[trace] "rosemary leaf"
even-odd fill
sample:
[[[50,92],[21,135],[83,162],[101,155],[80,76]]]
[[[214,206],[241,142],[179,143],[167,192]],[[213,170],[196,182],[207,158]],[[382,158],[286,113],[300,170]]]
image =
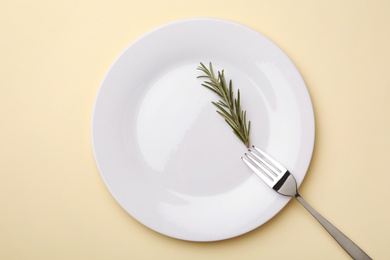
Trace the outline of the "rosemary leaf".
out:
[[[220,95],[218,91],[211,87],[205,84],[200,84],[203,86],[209,89],[219,95]]]
[[[228,108],[228,107],[224,102],[220,101],[218,101],[217,104],[221,105],[223,107]]]
[[[221,106],[217,103],[216,102],[212,102],[212,104],[216,106],[216,107],[220,110],[216,112],[221,112],[225,115],[231,120],[234,122],[234,118],[230,115],[228,111],[227,111]]]
[[[237,129],[235,123],[234,125],[234,121],[231,116],[224,113],[220,111],[216,111],[217,113],[227,121],[228,121],[229,125],[232,125],[230,126],[234,129]]]

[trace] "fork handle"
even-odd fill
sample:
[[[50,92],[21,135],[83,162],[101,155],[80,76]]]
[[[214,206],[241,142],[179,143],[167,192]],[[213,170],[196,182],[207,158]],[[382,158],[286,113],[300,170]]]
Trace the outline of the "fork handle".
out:
[[[351,240],[340,231],[313,208],[298,194],[294,197],[303,207],[307,209],[310,213],[328,232],[353,259],[358,260],[363,259],[361,260],[372,259],[368,255]]]

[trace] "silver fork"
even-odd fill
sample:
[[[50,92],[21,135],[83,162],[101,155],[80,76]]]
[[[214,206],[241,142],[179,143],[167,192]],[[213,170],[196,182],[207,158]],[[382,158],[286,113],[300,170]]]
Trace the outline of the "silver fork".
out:
[[[296,199],[304,207],[308,210],[311,214],[329,233],[340,245],[353,259],[372,259],[360,248],[352,241],[328,221],[315,210],[299,195],[295,178],[291,175],[287,169],[266,153],[255,146],[252,146],[253,149],[248,149],[248,151],[242,159],[264,182],[281,195],[292,197]]]

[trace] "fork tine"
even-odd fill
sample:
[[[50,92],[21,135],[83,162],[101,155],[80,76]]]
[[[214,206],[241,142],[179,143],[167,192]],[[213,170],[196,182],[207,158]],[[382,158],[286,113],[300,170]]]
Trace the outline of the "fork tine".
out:
[[[275,174],[273,174],[272,170],[268,169],[268,168],[265,164],[264,166],[264,161],[260,160],[262,159],[260,158],[250,150],[248,150],[249,154],[246,153],[245,155],[249,158],[251,162],[261,170],[270,180],[274,181],[274,176],[271,176]],[[255,156],[256,158],[254,158]],[[255,159],[257,158],[257,160]],[[275,177],[277,177],[276,175]]]
[[[241,157],[241,158],[249,168],[251,168],[253,172],[261,178],[265,183],[271,187],[273,187],[275,183],[275,180],[268,174],[266,169],[262,166],[253,158],[246,153],[245,152],[245,157]]]
[[[246,164],[267,184],[274,189],[276,187],[277,192],[281,188],[276,184],[280,182],[282,186],[289,174],[286,168],[285,168],[279,163],[265,152],[253,145],[253,149],[248,149],[248,151],[243,158],[241,157]],[[280,181],[283,179],[282,183]]]
[[[269,173],[273,175],[274,177],[278,177],[278,175],[280,172],[280,170],[273,165],[273,164],[268,161],[267,160],[267,159],[260,156],[256,153],[251,150],[247,150],[258,160],[255,160],[256,164],[263,168],[263,167],[267,169],[267,173]]]
[[[253,145],[251,146],[265,158],[273,165],[273,168],[277,169],[279,173],[281,173],[287,171],[287,169],[270,156],[257,147]]]

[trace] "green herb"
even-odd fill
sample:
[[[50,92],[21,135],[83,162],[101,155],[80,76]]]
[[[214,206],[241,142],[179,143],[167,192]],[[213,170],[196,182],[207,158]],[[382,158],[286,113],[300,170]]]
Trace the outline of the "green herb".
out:
[[[241,111],[240,98],[240,90],[237,91],[237,98],[234,97],[232,85],[232,81],[229,79],[229,87],[226,83],[225,75],[224,74],[224,70],[217,72],[217,78],[215,75],[213,69],[212,63],[210,61],[208,69],[202,62],[197,69],[203,72],[205,75],[198,76],[197,78],[203,78],[207,79],[202,85],[217,94],[221,99],[217,102],[212,102],[218,109],[216,112],[223,117],[233,130],[234,134],[243,142],[245,146],[249,148],[250,144],[249,136],[250,132],[250,120],[247,124],[246,119],[246,111]]]

